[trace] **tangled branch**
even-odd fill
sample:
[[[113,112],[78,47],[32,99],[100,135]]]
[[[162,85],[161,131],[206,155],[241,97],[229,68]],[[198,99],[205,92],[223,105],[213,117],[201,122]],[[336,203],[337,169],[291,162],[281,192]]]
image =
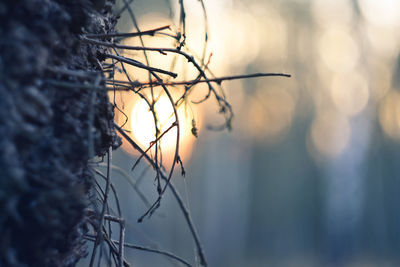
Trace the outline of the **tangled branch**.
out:
[[[205,33],[203,50],[201,58],[195,58],[185,47],[185,41],[187,33],[186,20],[186,14],[183,1],[179,1],[179,25],[174,32],[171,25],[163,26],[149,30],[141,31],[129,2],[125,0],[123,10],[127,10],[136,31],[132,33],[83,34],[80,41],[102,47],[104,51],[101,56],[112,61],[102,64],[103,71],[109,75],[93,84],[84,84],[79,87],[89,89],[114,91],[114,108],[126,118],[123,125],[114,123],[115,129],[131,147],[140,154],[131,168],[132,171],[137,167],[141,159],[145,159],[155,172],[158,197],[150,203],[139,189],[137,183],[130,181],[130,175],[116,169],[123,174],[143,201],[148,209],[138,218],[138,222],[142,222],[146,217],[150,217],[158,208],[167,189],[171,191],[178,204],[188,226],[194,242],[201,265],[207,266],[207,260],[198,234],[188,209],[184,203],[182,198],[172,182],[172,177],[177,164],[181,165],[183,175],[184,173],[183,164],[180,155],[180,119],[177,110],[183,102],[191,104],[200,104],[211,98],[217,101],[219,111],[225,118],[224,124],[219,127],[213,127],[220,129],[231,128],[233,113],[231,106],[226,98],[222,85],[223,81],[264,77],[291,77],[287,73],[258,73],[215,77],[205,62],[207,55],[208,29],[207,15],[203,1],[200,0],[204,16]],[[87,235],[87,239],[94,242],[93,251],[91,255],[90,266],[93,266],[96,258],[96,252],[100,246],[99,263],[103,254],[102,249],[103,243],[108,245],[109,251],[108,257],[109,263],[113,259],[117,266],[130,266],[124,257],[124,247],[161,254],[178,261],[185,265],[190,266],[188,262],[173,254],[159,249],[153,249],[126,243],[124,240],[125,224],[119,205],[118,196],[111,180],[111,151],[107,154],[106,175],[96,170],[95,171],[105,182],[104,189],[98,182],[96,188],[98,201],[101,206],[99,210],[93,213],[95,218],[93,225],[95,235]],[[144,148],[134,141],[124,127],[129,118],[117,104],[115,100],[116,93],[121,91],[129,91],[143,99],[153,116],[155,132],[154,139],[148,146]],[[175,79],[178,75],[172,68],[168,70],[151,66],[146,52],[155,52],[167,56],[172,54],[175,58],[183,58],[197,70],[195,79],[175,81],[169,78]],[[173,123],[165,130],[161,132],[155,106],[160,97],[155,94],[155,87],[161,87],[162,93],[166,95],[172,110]],[[161,143],[165,135],[172,130],[176,128],[175,147],[171,166],[164,166]],[[156,37],[161,34],[174,39],[176,47],[150,47],[146,46],[142,37],[147,36]],[[208,89],[207,93],[200,101],[186,101],[196,85],[205,83]],[[148,81],[137,81],[126,69],[125,64],[138,68],[146,70],[148,74]],[[145,64],[126,55],[128,50],[133,51],[142,51],[145,59]],[[119,224],[120,228],[119,241],[112,239],[111,222]],[[140,39],[140,46],[133,46],[121,44],[121,40],[136,37]],[[184,92],[175,100],[170,90],[176,86],[184,86]],[[114,194],[114,198],[117,205],[117,212],[113,212],[109,200],[110,191]],[[125,76],[126,80],[116,80],[114,76],[117,71]],[[51,70],[72,74],[78,77],[88,74],[76,73],[71,73],[65,70]],[[197,137],[196,123],[193,118],[192,123],[193,127],[192,132]],[[77,85],[66,82],[57,86],[72,87]],[[149,95],[143,92],[150,87]],[[156,155],[151,154],[153,147]],[[52,84],[58,81],[47,81]]]

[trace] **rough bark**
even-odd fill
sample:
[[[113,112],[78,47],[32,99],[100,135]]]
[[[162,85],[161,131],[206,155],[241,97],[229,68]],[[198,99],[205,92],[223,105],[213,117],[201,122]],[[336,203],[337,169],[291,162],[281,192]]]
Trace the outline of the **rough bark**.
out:
[[[54,0],[6,0],[0,2],[0,208],[0,266],[73,266],[86,253],[83,235],[87,230],[85,210],[89,203],[88,196],[90,191],[92,175],[88,169],[89,147],[93,144],[95,154],[99,156],[104,155],[110,146],[116,147],[120,144],[113,128],[113,113],[105,91],[73,86],[69,87],[59,84],[94,84],[97,76],[102,74],[100,67],[100,48],[94,45],[82,43],[78,37],[83,33],[105,33],[113,30],[115,19],[110,13],[114,1]],[[96,74],[89,74],[87,78],[66,74],[63,70],[78,70]]]

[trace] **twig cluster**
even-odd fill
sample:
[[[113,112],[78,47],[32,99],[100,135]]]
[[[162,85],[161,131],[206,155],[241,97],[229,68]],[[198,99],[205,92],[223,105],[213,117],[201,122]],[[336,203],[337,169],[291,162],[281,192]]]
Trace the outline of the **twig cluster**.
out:
[[[179,147],[181,128],[177,110],[182,103],[187,102],[189,96],[199,83],[206,83],[208,89],[207,93],[200,101],[190,101],[190,104],[199,104],[211,98],[216,99],[219,111],[225,118],[224,124],[214,128],[223,129],[231,129],[233,115],[232,108],[227,100],[221,85],[223,81],[248,78],[273,76],[290,77],[290,75],[282,73],[258,73],[246,75],[215,77],[209,69],[205,60],[207,55],[208,29],[207,17],[203,1],[201,1],[205,20],[205,32],[203,52],[201,58],[197,59],[191,55],[189,50],[185,48],[186,30],[184,2],[180,0],[180,23],[175,32],[171,31],[172,27],[168,25],[144,31],[140,30],[134,14],[127,0],[122,0],[125,4],[120,12],[127,11],[137,31],[132,33],[88,34],[81,36],[81,41],[94,44],[109,50],[101,55],[108,60],[102,67],[103,71],[109,75],[100,82],[97,79],[95,84],[87,84],[79,88],[97,89],[113,91],[114,95],[119,91],[131,91],[145,101],[153,115],[155,132],[154,141],[150,143],[148,147],[143,148],[128,135],[123,125],[114,124],[115,130],[141,155],[133,165],[132,171],[137,167],[141,159],[145,159],[154,170],[158,196],[153,202],[149,202],[146,196],[140,192],[138,185],[139,180],[133,181],[130,175],[119,169],[111,164],[111,148],[107,155],[106,174],[96,169],[92,170],[105,182],[101,183],[96,181],[96,187],[97,203],[101,205],[95,210],[90,211],[94,233],[85,238],[93,242],[93,250],[91,254],[90,266],[94,266],[96,259],[100,263],[104,257],[109,265],[130,266],[124,255],[124,248],[137,249],[164,255],[187,266],[191,266],[187,261],[169,252],[153,248],[148,248],[126,243],[124,239],[125,231],[125,223],[121,211],[117,192],[111,180],[111,170],[116,170],[129,180],[132,186],[148,208],[137,221],[142,222],[144,218],[149,217],[156,211],[160,204],[165,192],[169,188],[177,202],[191,232],[198,255],[199,262],[202,266],[207,266],[205,254],[189,211],[181,197],[171,181],[176,165],[181,165],[183,175],[184,173]],[[191,80],[174,81],[163,77],[177,78],[177,74],[172,70],[161,69],[151,66],[147,54],[153,52],[167,56],[172,53],[175,57],[182,57],[197,70],[197,76]],[[167,97],[172,108],[174,121],[165,131],[161,132],[155,106],[159,98],[154,92],[154,87],[161,87],[162,91]],[[164,166],[162,158],[161,143],[165,134],[176,127],[175,151],[171,166]],[[157,36],[161,35],[170,37],[175,43],[175,47],[146,47],[142,36]],[[148,74],[148,81],[138,81],[133,79],[126,69],[126,65],[146,70]],[[145,62],[124,56],[126,50],[140,51],[144,54]],[[121,44],[120,41],[127,38],[140,38],[141,46],[130,46]],[[176,86],[184,86],[184,90],[177,100],[172,99],[171,88]],[[112,238],[112,223],[118,223],[120,231],[118,241]],[[120,71],[125,76],[126,80],[117,80],[113,77],[116,71]],[[113,194],[116,205],[116,212],[110,207],[110,194]],[[114,109],[126,117],[125,123],[129,119],[114,101]],[[196,122],[192,120],[192,133],[197,136]],[[62,83],[57,86],[73,87],[75,84]],[[79,73],[72,73],[77,76],[85,74]],[[154,156],[150,151],[154,148]],[[149,93],[144,92],[149,89]]]

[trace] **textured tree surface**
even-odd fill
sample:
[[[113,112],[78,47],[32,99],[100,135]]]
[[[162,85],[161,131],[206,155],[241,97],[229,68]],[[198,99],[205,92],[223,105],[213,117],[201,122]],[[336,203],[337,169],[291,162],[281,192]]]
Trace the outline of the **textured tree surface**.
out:
[[[91,85],[102,85],[100,47],[80,42],[79,36],[83,33],[105,33],[113,30],[115,20],[110,13],[113,1],[57,0],[2,0],[0,6],[0,193],[0,266],[73,266],[86,252],[83,235],[87,230],[87,219],[85,213],[89,200],[92,175],[88,168],[89,154],[103,156],[110,146],[117,147],[120,140],[115,135],[112,122],[113,113],[105,90],[87,88]]]

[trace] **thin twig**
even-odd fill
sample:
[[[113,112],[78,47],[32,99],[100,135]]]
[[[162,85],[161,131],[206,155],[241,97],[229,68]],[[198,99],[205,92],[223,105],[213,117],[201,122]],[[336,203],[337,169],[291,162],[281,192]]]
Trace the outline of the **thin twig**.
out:
[[[168,185],[177,201],[187,223],[196,245],[200,260],[201,265],[207,266],[207,263],[205,255],[198,235],[196,229],[194,225],[188,209],[187,209],[182,198],[179,194],[174,185],[169,181]],[[124,138],[124,139],[128,141],[132,147],[138,151],[139,153],[144,154],[144,158],[148,161],[153,168],[157,168],[154,162],[148,155],[144,153],[143,149],[132,140],[115,122],[114,124],[116,129]],[[165,181],[167,181],[167,178],[163,171],[160,171],[160,177]]]
[[[154,36],[156,32],[161,31],[166,29],[170,29],[170,25],[165,25],[167,26],[164,26],[149,30],[145,31],[141,31],[133,33],[117,33],[97,34],[88,34],[84,35],[84,37],[93,38],[105,38],[120,37],[124,38],[141,36],[146,35]]]
[[[122,215],[120,203],[117,192],[113,183],[110,183],[111,190],[113,191],[114,198],[116,203],[118,215],[120,217],[122,217]],[[95,173],[97,174],[105,180],[107,180],[107,177],[103,173],[96,169],[94,169]],[[104,166],[107,167],[107,165]],[[111,167],[112,169],[112,166]],[[101,187],[100,188],[101,190]]]
[[[155,144],[168,132],[174,127],[177,125],[174,122],[171,126],[160,135],[155,139],[157,140],[152,141],[149,146],[144,152],[144,154],[141,154],[139,158],[137,159],[135,163],[131,169],[132,172],[143,157],[145,153],[146,155],[147,153],[153,146]]]
[[[89,266],[92,267],[93,265],[96,254],[97,246],[101,243],[102,239],[101,230],[103,225],[106,208],[107,205],[110,186],[111,176],[111,171],[110,166],[112,149],[110,146],[108,153],[107,154],[107,178],[105,190],[104,195],[103,205],[98,223],[99,223],[97,231],[98,235],[97,235],[95,244],[94,245]]]
[[[177,256],[170,252],[152,248],[136,245],[125,242],[124,245],[124,247],[143,251],[150,252],[163,255],[178,261],[185,265],[189,267],[193,266],[185,260]],[[93,242],[94,241],[95,241],[94,237],[90,235],[86,235],[85,238],[86,239]],[[115,240],[111,240],[107,237],[105,236],[106,241],[108,238],[108,242],[111,242],[118,245],[120,244],[119,242]]]
[[[150,102],[143,94],[138,91],[132,90],[136,93],[147,103],[152,114],[154,120],[155,132],[155,136],[157,137],[159,133],[158,122],[157,114],[154,108],[155,102],[154,95],[153,86],[149,86],[151,87],[151,104]],[[156,169],[157,173],[156,177],[157,183],[157,190],[159,194],[161,192],[161,188],[158,169]],[[132,81],[130,77],[127,72],[123,62],[120,62],[123,71],[125,75],[129,82],[133,82]],[[139,31],[139,29],[132,11],[128,5],[128,10],[130,13],[132,17],[132,19],[136,26]],[[155,158],[156,164],[158,167],[158,151],[159,147],[156,144],[155,154]],[[149,60],[144,50],[145,60],[146,58],[146,63],[149,67]],[[117,56],[119,56],[119,54],[115,47],[113,49]],[[149,73],[149,80],[151,80],[151,73]],[[143,41],[141,37],[140,39],[143,45]],[[162,161],[161,153],[160,151],[160,157]]]
[[[125,3],[124,5],[120,10],[115,12],[115,16],[117,17],[119,16],[126,10],[127,6],[129,6],[133,1],[134,0],[129,0],[126,5]]]
[[[165,85],[161,84],[161,85],[169,100],[173,109],[174,117],[175,115],[175,120],[174,124],[177,129],[176,134],[176,138],[175,153],[172,164],[166,183],[161,191],[157,199],[153,204],[138,220],[139,222],[143,220],[143,218],[150,214],[151,215],[160,204],[161,199],[172,177],[172,176],[174,169],[179,157],[179,153],[180,133],[180,126],[179,122],[178,113],[174,103],[174,101],[169,91],[166,87]],[[162,83],[162,79],[156,74],[152,71],[151,74],[161,83]]]
[[[99,235],[101,235],[108,244],[113,253],[113,255],[118,254],[118,250],[115,244],[110,238],[108,235],[103,232],[102,233],[104,234],[99,233]],[[83,237],[87,240],[94,242],[96,242],[96,236],[91,235],[87,234]],[[123,266],[128,267],[130,267],[130,265],[124,258],[123,262]],[[117,242],[116,240],[115,242]]]
[[[125,247],[148,252],[152,252],[158,254],[164,255],[171,258],[176,260],[189,267],[191,267],[191,264],[179,257],[169,252],[151,248],[135,245],[128,243],[124,243]],[[119,242],[115,241],[113,241],[117,243]]]
[[[126,180],[131,186],[141,199],[146,206],[148,207],[151,205],[144,194],[139,190],[136,180],[130,179],[132,178],[128,175],[129,174],[119,167],[114,165],[111,165],[111,168],[116,171],[120,173]],[[98,166],[106,167],[106,165],[101,164]]]
[[[185,39],[186,33],[186,16],[183,0],[179,0],[180,8],[180,26],[182,29],[183,36]]]
[[[118,242],[119,246],[118,261],[119,265],[117,266],[123,266],[124,264],[124,260],[125,234],[125,221],[126,220],[121,217],[116,217],[108,214],[104,214],[103,219],[112,222],[110,221],[115,222],[119,224],[120,226],[120,241]],[[111,233],[107,234],[108,233],[104,232],[103,235],[109,237],[107,236],[111,236]],[[90,210],[87,212],[90,214],[95,214],[95,212]],[[110,246],[110,252],[114,251],[113,250]],[[99,264],[100,262],[100,258],[102,257],[99,257]],[[102,228],[105,230],[105,227]],[[109,266],[111,266],[110,263]]]
[[[206,96],[201,100],[196,102],[192,101],[194,103],[198,104],[203,102],[209,98],[212,93],[214,95],[219,105],[222,112],[226,114],[226,125],[230,130],[230,125],[233,115],[232,109],[229,103],[225,99],[224,95],[221,97],[212,85],[207,76],[200,65],[196,61],[193,56],[188,54],[184,52],[179,49],[169,48],[159,48],[155,51],[164,52],[170,52],[178,54],[184,57],[198,70],[199,74],[197,79],[203,76],[204,81],[207,83],[209,90]],[[144,50],[149,49],[144,47],[126,46],[116,44],[112,43],[108,43],[109,46],[123,49],[140,50]],[[184,93],[181,98],[182,99],[185,97],[190,88],[190,86]],[[151,68],[151,67],[146,66],[147,68]],[[158,81],[161,83],[163,81]],[[127,59],[131,61],[131,59]],[[148,71],[152,71],[151,69]],[[143,63],[138,62],[141,64]],[[153,49],[155,48],[150,48]],[[122,58],[125,59],[127,58]]]
[[[175,118],[175,125],[177,128],[176,146],[174,159],[172,163],[171,169],[167,181],[169,182],[172,176],[174,169],[176,163],[179,156],[179,141],[180,129],[178,115],[176,108],[174,104],[174,101],[166,86],[161,85],[170,102],[173,109],[174,114]],[[167,184],[165,185],[163,189],[160,189],[160,183],[157,188],[159,195],[157,199],[150,207],[145,213],[142,217],[140,217],[138,221],[142,221],[145,216],[152,214],[159,205],[163,194],[166,190]],[[141,67],[147,69],[151,74],[153,76],[160,82],[163,80],[155,73],[154,68],[146,66],[139,62],[141,65]],[[122,62],[127,62],[131,61],[135,63],[136,61],[119,56],[109,55],[110,57],[118,60],[123,59]],[[156,162],[157,178],[159,177],[159,168],[157,162],[158,158],[156,158]],[[153,104],[154,104],[154,100],[149,109],[154,110]]]
[[[94,123],[95,115],[94,107],[96,99],[96,91],[92,90],[90,93],[89,111],[88,118],[89,125],[88,126],[88,146],[89,146],[88,150],[88,154],[89,158],[93,158],[94,156],[94,146],[93,127]],[[101,81],[101,77],[102,76],[98,75],[95,81],[94,86],[98,87]]]
[[[158,119],[157,114],[154,110],[155,101],[154,90],[153,86],[150,86],[151,98],[151,107],[150,107],[152,111],[154,119],[155,131],[156,135],[154,136],[157,137],[159,133],[158,123]],[[128,11],[130,17],[137,31],[140,32],[140,29],[137,21],[136,18],[132,9],[126,0],[123,0],[124,4]],[[161,189],[161,188],[159,176],[159,171],[160,170],[156,169],[157,175],[156,173],[157,186],[157,190],[159,194]],[[147,66],[150,67],[150,61],[146,52],[147,51],[143,51],[143,53],[145,60]],[[156,164],[158,167],[158,158],[159,148],[157,144],[156,145],[155,154],[155,158]],[[139,36],[139,39],[142,47],[145,47],[145,42],[144,44],[143,36]],[[149,70],[148,77],[149,81],[151,80],[152,76],[151,72]],[[160,158],[162,154],[160,152]],[[161,161],[160,166],[162,163]]]
[[[142,83],[137,81],[132,83],[125,81],[115,80],[110,83],[114,83],[125,88],[117,88],[115,89],[123,91],[128,90],[132,87],[139,87],[148,86],[151,84],[154,86],[161,86],[162,83],[166,86],[189,85],[200,83],[213,82],[220,84],[224,81],[231,80],[243,79],[261,77],[291,77],[291,74],[279,73],[253,73],[255,74],[241,75],[223,76],[221,77],[213,78],[206,80],[192,80],[186,81],[166,82],[160,83],[156,81]],[[130,86],[120,85],[121,84],[130,84]]]
[[[125,241],[125,220],[123,220],[119,223],[120,225],[120,241],[118,242],[119,244],[119,266],[123,266],[124,254],[124,247],[126,246]]]
[[[208,18],[204,2],[205,1],[201,0],[200,1],[202,7],[204,20],[204,32],[205,36],[204,39],[203,51],[201,59],[201,62],[204,66],[204,60],[206,56],[208,41],[208,33],[209,31]]]
[[[104,220],[110,221],[118,223],[120,223],[125,220],[121,217],[117,217],[109,214],[104,214]],[[91,209],[87,210],[88,215],[91,216],[91,215],[95,216],[96,214],[97,213],[93,210],[89,210]]]
[[[128,58],[122,56],[118,56],[106,53],[102,54],[106,57],[115,59],[133,66],[140,68],[145,69],[149,71],[162,73],[174,77],[172,78],[176,78],[177,76],[177,74],[172,72],[157,68],[147,66],[144,64],[138,61]]]

